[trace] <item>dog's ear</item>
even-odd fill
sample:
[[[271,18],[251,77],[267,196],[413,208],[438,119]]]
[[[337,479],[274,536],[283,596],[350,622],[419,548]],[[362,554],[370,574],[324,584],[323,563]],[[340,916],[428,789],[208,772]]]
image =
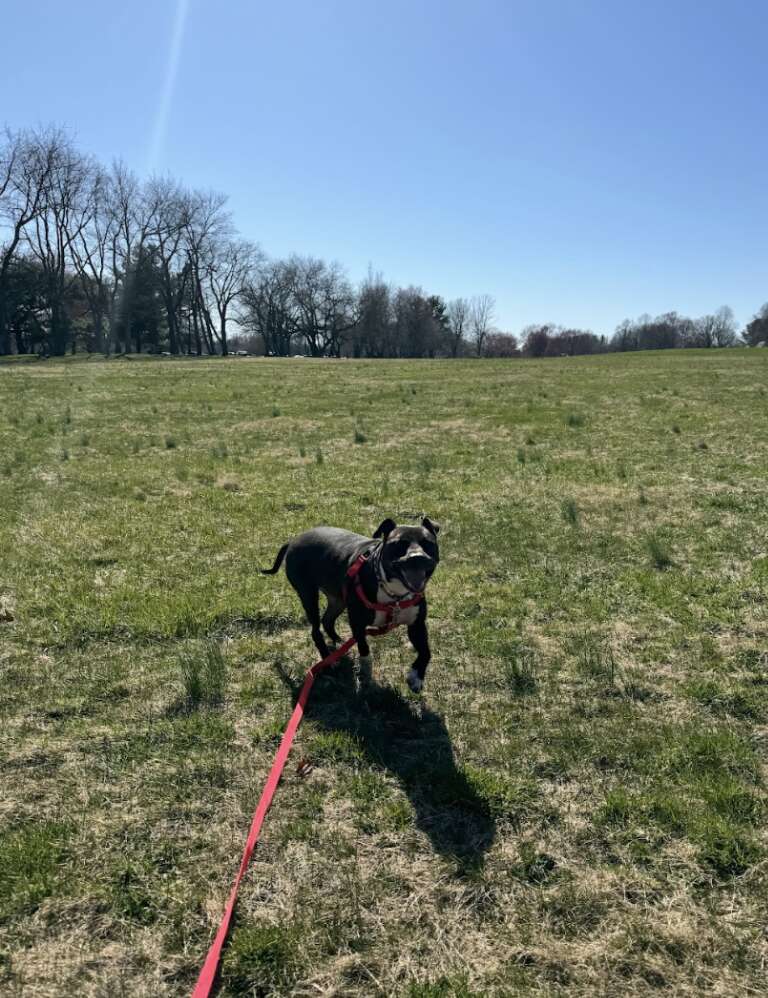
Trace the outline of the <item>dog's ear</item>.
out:
[[[439,524],[430,520],[429,517],[425,516],[422,519],[422,526],[430,532],[436,537],[439,532],[440,528]]]
[[[381,537],[385,539],[396,527],[396,523],[392,518],[387,518],[381,522],[381,523],[373,534],[374,539]]]

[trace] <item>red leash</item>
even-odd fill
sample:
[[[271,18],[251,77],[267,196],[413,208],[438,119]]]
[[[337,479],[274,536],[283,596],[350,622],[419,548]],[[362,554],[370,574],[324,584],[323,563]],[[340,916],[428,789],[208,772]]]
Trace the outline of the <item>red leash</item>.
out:
[[[269,808],[278,785],[296,732],[302,719],[311,689],[318,674],[324,669],[336,663],[357,641],[352,636],[337,649],[309,669],[299,694],[296,705],[283,735],[267,780],[254,814],[239,867],[218,929],[192,994],[192,998],[208,998],[214,983],[230,924],[240,884],[248,866],[259,836],[265,816]],[[366,634],[376,636],[386,633],[398,625],[393,619],[394,609],[413,605],[421,600],[421,595],[412,600],[393,604],[370,604],[365,596],[357,576],[367,557],[362,554],[347,572],[354,581],[357,593],[367,607],[387,612],[387,623],[381,627],[367,629]]]

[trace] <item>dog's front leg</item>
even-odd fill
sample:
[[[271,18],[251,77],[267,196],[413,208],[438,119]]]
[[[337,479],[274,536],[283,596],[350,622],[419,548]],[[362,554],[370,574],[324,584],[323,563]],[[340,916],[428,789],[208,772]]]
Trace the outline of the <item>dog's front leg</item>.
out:
[[[368,676],[370,676],[372,662],[372,658],[369,645],[365,633],[365,627],[363,626],[362,631],[355,633],[358,649],[360,666],[362,671]]]
[[[417,657],[412,666],[406,678],[407,683],[412,692],[417,693],[422,690],[424,683],[426,670],[431,657],[426,622],[426,604],[422,603],[417,620],[408,627],[408,636],[417,653]]]
[[[357,644],[361,671],[361,678],[365,679],[370,677],[372,661],[370,649],[367,638],[366,631],[368,624],[365,612],[361,606],[349,606],[349,621],[353,636]]]

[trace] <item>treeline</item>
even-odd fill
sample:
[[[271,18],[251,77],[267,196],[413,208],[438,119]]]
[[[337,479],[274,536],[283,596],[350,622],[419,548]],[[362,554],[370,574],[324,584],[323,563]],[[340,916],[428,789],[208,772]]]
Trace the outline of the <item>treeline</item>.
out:
[[[612,351],[618,352],[648,350],[691,348],[723,348],[743,343],[754,346],[768,339],[768,302],[744,329],[741,338],[731,308],[724,306],[714,313],[693,319],[672,312],[653,317],[645,314],[636,320],[625,320],[619,324],[612,338],[598,337],[591,333],[548,325],[529,326],[523,333],[522,354],[533,357],[564,356]]]
[[[238,237],[223,194],[189,189],[169,178],[152,178],[142,182],[120,163],[108,169],[81,153],[62,129],[33,132],[5,132],[0,147],[0,354],[37,352],[59,355],[80,349],[106,353],[228,354],[235,346],[282,357],[297,352],[313,356],[430,357],[483,351],[492,327],[493,301],[488,295],[449,303],[416,287],[392,288],[373,274],[356,289],[338,264],[296,255],[284,260],[269,260],[256,244]]]
[[[694,321],[672,314],[622,323],[611,339],[585,331],[547,325],[527,327],[519,338],[494,327],[494,299],[487,294],[447,301],[418,287],[395,288],[372,272],[355,288],[340,265],[297,255],[281,260],[267,258],[258,245],[238,236],[224,194],[190,189],[170,178],[139,179],[120,163],[106,168],[77,149],[65,131],[51,128],[37,131],[6,131],[0,139],[0,354],[61,354],[82,350],[105,353],[227,354],[234,349],[277,356],[291,355],[377,357],[546,356],[687,346],[728,346],[738,339],[730,309]],[[757,343],[768,338],[768,304],[745,329],[746,342]]]

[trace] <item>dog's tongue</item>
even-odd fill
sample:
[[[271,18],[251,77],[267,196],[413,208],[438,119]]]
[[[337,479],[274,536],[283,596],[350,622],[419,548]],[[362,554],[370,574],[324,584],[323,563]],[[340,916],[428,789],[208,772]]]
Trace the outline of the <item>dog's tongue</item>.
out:
[[[425,586],[426,578],[426,572],[422,569],[412,566],[403,569],[403,576],[407,586],[414,592],[421,592]]]

